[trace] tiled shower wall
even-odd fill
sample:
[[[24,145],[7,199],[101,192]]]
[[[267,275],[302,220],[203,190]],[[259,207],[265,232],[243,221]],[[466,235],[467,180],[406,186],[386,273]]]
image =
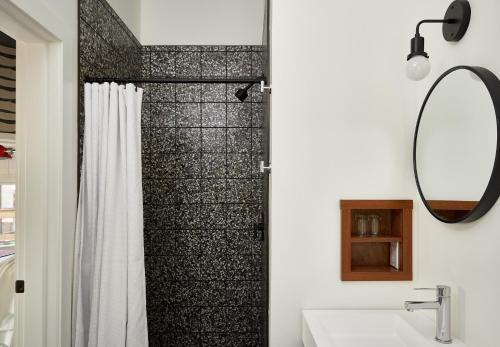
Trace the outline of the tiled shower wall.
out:
[[[109,5],[106,0],[80,0],[80,11],[79,16],[80,36],[79,45],[80,43],[79,64],[81,77],[88,75],[94,77],[107,77],[114,76],[123,78],[130,77],[139,77],[141,72],[141,46],[139,42],[132,33]]]
[[[98,77],[139,77],[141,73],[141,44],[105,0],[79,0],[79,91],[80,159],[82,150],[84,114],[83,101],[83,80],[85,76]]]
[[[247,100],[242,103],[233,95],[236,89],[245,85],[217,84],[144,84],[142,123],[145,258],[146,269],[148,327],[151,347],[228,346],[264,346],[267,313],[265,296],[267,283],[264,270],[266,256],[259,233],[254,232],[254,224],[261,221],[264,181],[258,170],[258,162],[263,159],[264,139],[264,105],[258,86],[253,87]],[[248,78],[262,75],[263,48],[259,46],[141,46],[137,40],[105,0],[80,0],[80,87],[84,76],[100,77],[207,78]],[[82,87],[79,99],[81,125],[84,117]]]
[[[257,167],[263,153],[263,111],[262,96],[257,86],[253,87],[247,100],[241,103],[233,94],[241,85],[224,84],[153,84],[145,86],[143,121],[143,146],[145,237],[147,297],[150,346],[264,346],[263,339],[266,319],[262,243],[254,233],[254,224],[259,221],[262,210],[263,181]],[[143,48],[143,73],[145,77],[245,78],[262,75],[262,46],[148,46]]]

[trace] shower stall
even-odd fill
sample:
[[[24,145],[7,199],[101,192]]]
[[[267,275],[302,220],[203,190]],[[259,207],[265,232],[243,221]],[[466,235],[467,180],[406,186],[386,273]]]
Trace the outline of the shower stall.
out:
[[[268,310],[268,197],[269,168],[269,89],[262,90],[261,81],[269,85],[268,15],[265,16],[263,45],[256,46],[142,46],[105,0],[80,0],[80,31],[79,64],[80,86],[86,81],[106,81],[133,82],[144,89],[142,113],[142,177],[144,209],[144,238],[149,346],[267,346]],[[80,125],[84,119],[83,97],[80,93]]]

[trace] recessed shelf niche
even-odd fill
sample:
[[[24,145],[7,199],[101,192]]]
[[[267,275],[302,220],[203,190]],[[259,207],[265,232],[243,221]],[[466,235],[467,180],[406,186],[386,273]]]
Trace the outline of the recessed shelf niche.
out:
[[[341,280],[346,281],[400,281],[412,279],[412,212],[413,204],[412,200],[341,200],[340,204],[341,210]],[[379,216],[379,232],[377,236],[359,236],[356,220],[357,216]]]

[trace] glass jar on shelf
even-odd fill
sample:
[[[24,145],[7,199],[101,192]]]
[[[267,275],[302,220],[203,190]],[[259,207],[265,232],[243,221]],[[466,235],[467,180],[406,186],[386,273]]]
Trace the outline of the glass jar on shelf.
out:
[[[369,236],[379,236],[380,232],[380,220],[381,220],[380,216],[376,215],[368,215],[367,218],[367,224],[368,228],[367,232]]]
[[[368,220],[366,215],[361,214],[357,214],[356,216],[355,214],[355,227],[356,227],[355,231],[355,235],[360,237],[364,237],[367,236],[368,230]]]

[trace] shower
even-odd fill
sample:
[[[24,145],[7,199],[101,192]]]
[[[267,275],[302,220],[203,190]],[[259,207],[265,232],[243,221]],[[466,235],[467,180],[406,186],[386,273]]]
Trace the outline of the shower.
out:
[[[249,83],[245,88],[241,88],[236,91],[235,96],[242,102],[246,101],[245,100],[248,96],[248,91],[255,83],[254,81],[253,83]]]
[[[131,47],[119,53],[132,63],[122,65],[102,54],[96,54],[90,42],[102,42],[108,50],[116,50],[113,40],[103,42],[99,35],[101,30],[111,30],[93,21],[94,8],[105,6],[109,11],[102,11],[108,25],[115,25],[116,19],[106,0],[86,0],[80,14],[82,30],[80,40],[80,81],[101,85],[112,81],[119,85],[133,84],[143,89],[140,130],[143,227],[143,241],[146,294],[146,306],[148,345],[152,347],[170,346],[179,347],[207,344],[212,346],[229,347],[242,345],[268,347],[268,280],[267,203],[269,171],[260,172],[259,162],[268,163],[269,88],[268,83],[268,45],[234,45],[222,46],[200,45],[142,45],[126,31],[117,36],[116,47]],[[81,125],[85,124],[84,93],[80,93]],[[83,126],[79,136],[84,137]]]
[[[256,82],[251,82],[244,88],[242,88],[238,89],[234,95],[242,102],[244,102],[248,96],[248,91]],[[261,78],[263,78],[260,82],[260,90],[263,94],[264,92],[265,91],[269,91],[267,92],[271,93],[271,86],[266,86],[265,82],[264,77]]]

